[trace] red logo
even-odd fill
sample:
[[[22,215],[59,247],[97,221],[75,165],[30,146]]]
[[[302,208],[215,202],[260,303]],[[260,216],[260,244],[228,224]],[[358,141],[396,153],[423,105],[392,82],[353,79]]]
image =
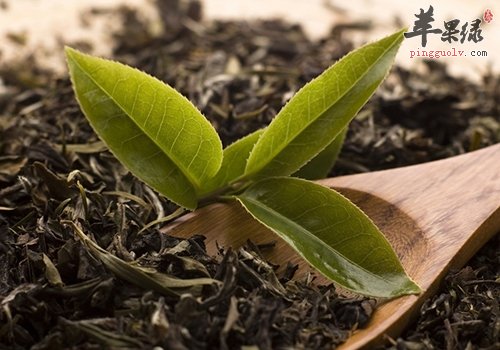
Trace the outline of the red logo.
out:
[[[484,13],[483,18],[485,22],[490,23],[493,17],[493,15],[491,11],[489,10],[491,9],[487,9]]]

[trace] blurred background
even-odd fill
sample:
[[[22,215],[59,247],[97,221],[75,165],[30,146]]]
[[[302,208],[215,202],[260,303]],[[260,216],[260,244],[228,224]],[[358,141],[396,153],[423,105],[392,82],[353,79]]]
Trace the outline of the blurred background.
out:
[[[455,19],[460,19],[459,30],[463,23],[479,18],[483,19],[481,26],[483,39],[479,42],[452,43],[442,42],[438,35],[431,35],[426,50],[447,50],[454,49],[464,51],[467,57],[441,57],[437,60],[447,63],[451,74],[464,75],[476,80],[489,70],[500,72],[500,64],[496,48],[500,46],[500,4],[496,1],[479,1],[457,0],[436,1],[356,0],[345,1],[325,0],[201,0],[204,21],[212,19],[254,19],[277,18],[301,24],[308,35],[316,39],[328,35],[332,25],[344,23],[349,25],[370,26],[370,30],[362,31],[353,31],[351,40],[357,43],[365,42],[382,36],[400,27],[407,26],[411,29],[421,8],[426,12],[432,4],[434,12],[433,28],[440,28],[444,30],[443,22]],[[118,25],[111,11],[106,10],[123,4],[140,10],[141,15],[150,20],[152,31],[156,30],[158,25],[157,15],[153,10],[154,0],[91,0],[79,1],[57,0],[0,0],[0,7],[0,60],[5,62],[36,51],[38,56],[49,68],[62,69],[62,47],[64,43],[88,40],[93,44],[92,51],[96,54],[106,55],[110,50],[108,34]],[[397,59],[398,64],[410,68],[418,69],[419,57],[411,58],[411,51],[422,49],[420,39],[416,37],[405,41]],[[471,57],[471,50],[486,51],[486,57]],[[493,16],[488,23],[484,21],[483,16],[488,9]],[[100,16],[89,16],[90,13],[100,13]]]

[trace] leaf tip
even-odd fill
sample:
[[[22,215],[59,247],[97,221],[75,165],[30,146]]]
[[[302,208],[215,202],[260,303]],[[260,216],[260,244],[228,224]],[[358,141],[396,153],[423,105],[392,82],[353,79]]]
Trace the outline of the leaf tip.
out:
[[[404,281],[401,281],[400,285],[391,292],[387,297],[391,298],[396,297],[398,297],[406,295],[416,295],[422,293],[422,290],[420,286],[407,275],[405,275]]]
[[[84,54],[77,50],[69,46],[65,45],[64,48],[64,52],[71,79],[73,80],[74,71],[75,65],[78,59],[78,57],[80,57]],[[73,84],[74,86],[74,81]]]
[[[64,51],[67,56],[71,54],[76,51],[75,49],[67,45],[64,45]]]
[[[415,282],[409,278],[408,277],[408,282],[405,289],[406,290],[406,294],[420,294],[422,291],[421,287]]]
[[[64,47],[64,51],[65,55],[67,61],[76,59],[75,58],[75,57],[82,54],[81,52],[69,46],[65,45]]]

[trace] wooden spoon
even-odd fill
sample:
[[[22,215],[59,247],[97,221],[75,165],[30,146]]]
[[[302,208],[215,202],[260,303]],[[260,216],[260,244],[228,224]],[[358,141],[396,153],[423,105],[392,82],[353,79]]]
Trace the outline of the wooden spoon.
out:
[[[364,329],[356,331],[340,348],[345,350],[371,347],[383,341],[385,335],[395,337],[404,329],[424,301],[435,292],[441,280],[450,269],[463,266],[472,255],[496,233],[500,231],[500,143],[482,150],[443,160],[395,169],[327,179],[318,182],[324,185],[335,188],[349,198],[367,213],[379,227],[393,246],[407,272],[421,287],[423,291],[420,295],[404,296],[384,303],[377,308],[368,326]],[[281,265],[291,261],[299,264],[299,274],[312,270],[290,247],[265,227],[260,224],[236,204],[213,204],[180,218],[165,228],[165,232],[178,237],[189,237],[196,233],[207,235],[207,247],[210,253],[216,253],[215,242],[226,247],[238,248],[249,239],[256,243],[267,243],[276,239],[277,245],[266,258]],[[326,282],[325,278],[319,275],[320,282]]]

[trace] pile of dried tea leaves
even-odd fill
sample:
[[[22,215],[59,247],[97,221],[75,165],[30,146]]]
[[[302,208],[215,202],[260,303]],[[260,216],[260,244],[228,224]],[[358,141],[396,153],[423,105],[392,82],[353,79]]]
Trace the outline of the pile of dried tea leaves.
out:
[[[499,307],[500,293],[500,258],[499,253],[500,241],[499,234],[488,244],[461,270],[452,272],[447,276],[443,285],[437,295],[426,301],[421,308],[419,317],[416,323],[397,340],[391,339],[392,346],[388,349],[418,349],[488,349],[492,350],[500,348],[500,311]]]
[[[183,240],[160,233],[160,224],[141,231],[146,224],[173,213],[176,208],[125,171],[100,142],[80,112],[67,77],[58,78],[38,66],[34,57],[0,68],[0,267],[0,348],[13,349],[105,348],[224,349],[329,349],[345,340],[353,329],[365,326],[373,310],[374,300],[339,296],[332,285],[314,286],[312,275],[294,281],[294,266],[287,266],[283,274],[276,275],[276,267],[262,258],[261,248],[250,243],[236,251],[222,246],[217,256],[206,255],[203,232],[193,232],[192,239]],[[156,0],[164,32],[154,35],[134,10],[123,7],[117,10],[124,23],[123,29],[114,34],[114,58],[147,71],[175,87],[193,101],[213,123],[226,144],[269,123],[281,106],[306,82],[353,48],[348,36],[352,30],[367,30],[365,25],[335,26],[327,38],[311,42],[298,26],[276,21],[249,22],[202,22],[200,3]],[[495,103],[500,97],[500,77],[489,74],[481,85],[448,76],[444,67],[428,62],[423,73],[411,72],[397,67],[353,123],[333,175],[369,171],[413,164],[446,157],[500,142],[500,107]],[[395,349],[493,349],[499,347],[500,315],[498,303],[500,259],[497,237],[472,259],[468,267],[450,274],[438,294],[424,305],[418,322],[391,346]],[[158,286],[170,277],[221,281],[213,284],[196,283],[179,294]],[[83,244],[75,233],[80,230],[99,245]],[[110,11],[95,11],[92,16],[100,16]]]

